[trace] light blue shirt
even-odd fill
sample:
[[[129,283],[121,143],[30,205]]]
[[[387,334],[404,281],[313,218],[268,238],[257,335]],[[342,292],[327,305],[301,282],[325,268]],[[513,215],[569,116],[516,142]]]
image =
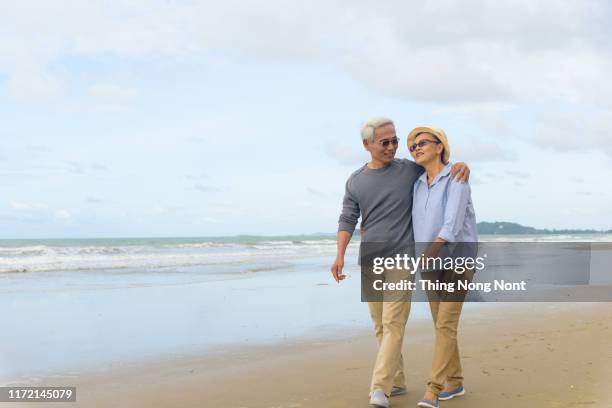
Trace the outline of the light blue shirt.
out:
[[[461,183],[451,178],[450,172],[452,164],[448,163],[444,168],[435,178],[431,186],[428,186],[426,172],[421,175],[414,184],[412,216],[415,243],[430,243],[440,238],[452,243],[468,242],[473,243],[478,242],[477,228],[474,208],[471,198],[471,190],[468,183]],[[417,250],[418,256],[428,245],[422,245]]]

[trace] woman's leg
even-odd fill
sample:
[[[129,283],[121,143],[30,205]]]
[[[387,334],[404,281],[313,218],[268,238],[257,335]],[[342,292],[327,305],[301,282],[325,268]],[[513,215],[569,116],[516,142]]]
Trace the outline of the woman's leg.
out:
[[[464,379],[462,373],[462,368],[460,358],[460,354],[457,341],[455,341],[455,351],[454,351],[446,378],[446,386],[443,391],[450,391],[454,390],[463,384]]]
[[[430,306],[434,317],[436,338],[430,374],[430,378],[427,384],[427,391],[437,396],[444,388],[445,380],[461,386],[463,379],[457,340],[457,330],[463,302],[456,302],[442,301],[440,302],[431,302]]]

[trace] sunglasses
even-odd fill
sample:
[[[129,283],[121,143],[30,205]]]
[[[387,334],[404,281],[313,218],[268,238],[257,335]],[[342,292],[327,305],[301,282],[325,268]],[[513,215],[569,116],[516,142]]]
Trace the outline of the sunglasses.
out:
[[[410,152],[414,152],[419,146],[421,148],[431,143],[438,144],[442,143],[440,141],[428,140],[422,140],[421,142],[415,143],[408,147]]]
[[[379,141],[378,143],[380,143],[383,148],[387,148],[390,144],[394,144],[392,145],[397,146],[399,142],[400,139],[397,137],[395,137],[391,139],[384,139]]]

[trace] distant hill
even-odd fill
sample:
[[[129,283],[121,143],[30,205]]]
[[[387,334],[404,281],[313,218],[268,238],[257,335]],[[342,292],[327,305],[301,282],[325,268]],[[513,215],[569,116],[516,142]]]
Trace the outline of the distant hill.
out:
[[[533,227],[524,226],[517,223],[507,222],[481,222],[477,224],[479,234],[488,235],[515,234],[587,234],[608,233],[612,233],[612,230],[605,231],[589,229],[563,229],[559,230],[553,229],[537,229]]]

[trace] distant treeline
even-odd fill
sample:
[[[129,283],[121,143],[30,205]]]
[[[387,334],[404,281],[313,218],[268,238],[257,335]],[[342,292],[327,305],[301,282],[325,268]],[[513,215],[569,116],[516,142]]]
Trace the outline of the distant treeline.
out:
[[[524,226],[517,223],[507,222],[481,222],[477,224],[479,234],[487,235],[506,234],[587,234],[608,233],[612,233],[612,230],[575,229],[539,229],[532,227]]]

